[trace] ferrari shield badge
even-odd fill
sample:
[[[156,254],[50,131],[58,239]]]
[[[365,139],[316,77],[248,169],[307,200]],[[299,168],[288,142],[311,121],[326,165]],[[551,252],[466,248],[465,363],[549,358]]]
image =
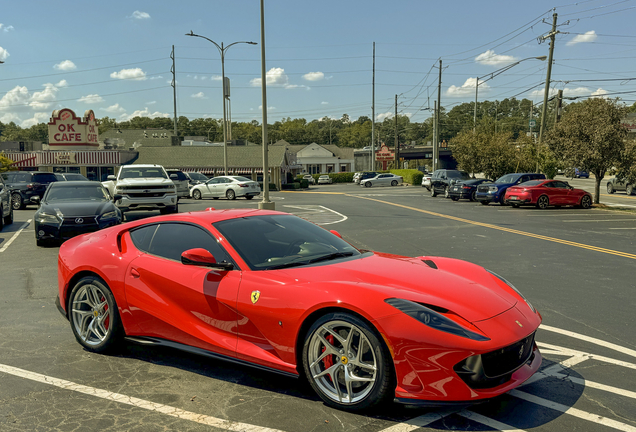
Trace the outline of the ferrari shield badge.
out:
[[[253,291],[251,294],[251,301],[254,305],[259,299],[260,297],[260,291]]]

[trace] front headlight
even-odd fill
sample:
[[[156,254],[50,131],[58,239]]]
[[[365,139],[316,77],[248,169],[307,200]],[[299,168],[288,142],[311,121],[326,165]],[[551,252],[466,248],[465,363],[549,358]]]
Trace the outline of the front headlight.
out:
[[[116,218],[118,215],[117,211],[113,211],[105,213],[99,218],[101,219],[105,219]]]
[[[526,303],[535,314],[537,312],[535,308],[533,306],[523,295],[515,286],[504,278],[497,274],[487,269],[485,270],[503,282],[515,291]]]
[[[36,221],[37,221],[41,223],[58,223],[62,220],[55,214],[45,213],[36,213],[35,217]]]
[[[395,298],[385,299],[385,302],[413,318],[426,325],[437,330],[478,341],[487,341],[491,339],[467,329],[461,326],[457,323],[439,313],[432,310],[418,303],[402,299]]]
[[[489,186],[489,187],[488,191],[491,192],[497,192],[498,190],[499,189],[495,186]]]

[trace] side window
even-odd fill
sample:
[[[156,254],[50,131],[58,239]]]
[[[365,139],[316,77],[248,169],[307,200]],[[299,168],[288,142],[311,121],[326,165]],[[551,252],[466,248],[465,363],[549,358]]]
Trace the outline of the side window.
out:
[[[556,187],[555,182],[548,182],[543,185],[543,186],[547,188],[554,188]]]
[[[188,249],[199,248],[205,249],[212,253],[217,262],[233,262],[227,253],[216,241],[211,234],[198,227],[192,225],[179,223],[166,223],[159,224],[150,244],[148,251],[151,254],[178,261],[181,261],[181,254]]]
[[[219,183],[219,179],[218,178],[214,178],[208,181],[209,184],[217,184]]]
[[[15,182],[20,183],[29,183],[31,179],[31,177],[27,174],[17,174],[15,178]]]
[[[152,225],[148,226],[144,226],[136,229],[130,232],[130,235],[134,245],[138,249],[145,252],[148,252],[150,243],[154,235],[158,225]]]
[[[568,189],[568,184],[565,183],[561,181],[557,181],[553,182],[554,187],[559,188]]]

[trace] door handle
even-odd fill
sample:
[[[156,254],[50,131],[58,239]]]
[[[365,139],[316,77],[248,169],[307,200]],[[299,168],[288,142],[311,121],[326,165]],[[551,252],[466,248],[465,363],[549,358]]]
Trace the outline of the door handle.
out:
[[[131,269],[131,274],[134,278],[138,278],[140,277],[140,273],[135,269]]]

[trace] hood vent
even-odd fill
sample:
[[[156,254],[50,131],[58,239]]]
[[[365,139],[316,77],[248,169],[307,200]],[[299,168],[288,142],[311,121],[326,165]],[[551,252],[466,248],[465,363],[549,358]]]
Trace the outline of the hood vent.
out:
[[[423,259],[425,260],[422,260],[425,264],[434,269],[438,269],[437,265],[432,260],[428,259]]]

